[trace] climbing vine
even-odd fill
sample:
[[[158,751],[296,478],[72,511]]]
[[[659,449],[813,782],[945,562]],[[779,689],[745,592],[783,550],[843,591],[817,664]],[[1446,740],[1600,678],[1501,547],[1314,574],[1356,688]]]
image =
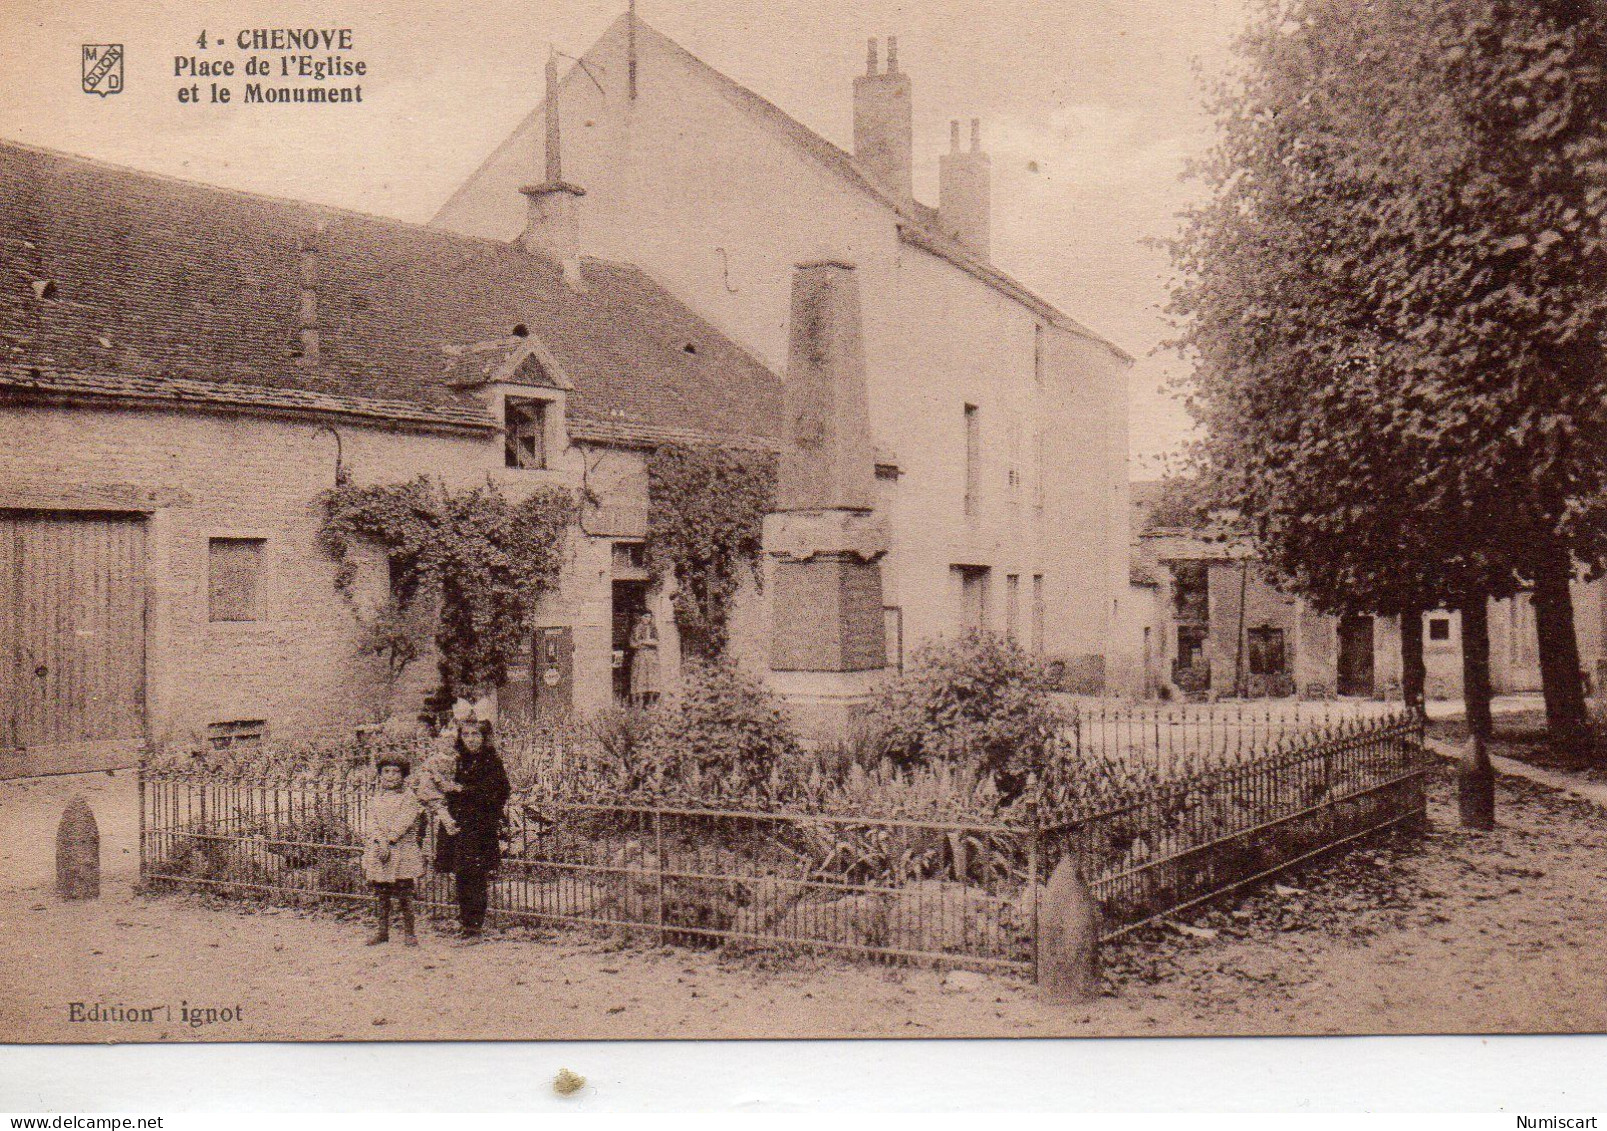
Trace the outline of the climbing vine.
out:
[[[568,492],[546,488],[517,503],[509,502],[493,484],[457,492],[424,476],[405,483],[360,487],[345,483],[321,496],[324,517],[319,536],[319,546],[337,562],[336,587],[347,592],[357,574],[353,551],[360,541],[383,547],[390,571],[392,621],[418,612],[419,602],[439,601],[435,638],[444,694],[482,693],[504,682],[508,666],[528,641],[532,616],[538,596],[555,586],[563,560],[566,533],[575,516],[575,501]]]
[[[676,623],[684,651],[697,658],[714,659],[723,655],[729,641],[729,617],[745,568],[759,582],[763,518],[774,507],[777,467],[773,453],[668,444],[655,450],[647,462],[649,494],[648,565],[661,584],[673,576],[677,587],[673,599]]]

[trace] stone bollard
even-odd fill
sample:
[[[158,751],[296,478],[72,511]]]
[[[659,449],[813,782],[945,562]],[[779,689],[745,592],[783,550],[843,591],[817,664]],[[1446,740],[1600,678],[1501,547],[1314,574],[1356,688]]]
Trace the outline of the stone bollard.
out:
[[[1067,1003],[1088,1001],[1100,994],[1098,947],[1101,914],[1099,906],[1083,881],[1074,858],[1067,855],[1055,868],[1043,895],[1039,915],[1038,982],[1047,999]]]
[[[94,814],[84,797],[77,795],[69,802],[58,824],[56,849],[57,893],[65,900],[96,899],[100,893],[100,838]]]

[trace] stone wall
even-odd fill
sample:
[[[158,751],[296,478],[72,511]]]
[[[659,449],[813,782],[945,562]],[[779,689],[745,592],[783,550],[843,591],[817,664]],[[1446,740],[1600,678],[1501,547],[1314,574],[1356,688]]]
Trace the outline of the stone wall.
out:
[[[334,589],[335,564],[316,546],[321,514],[317,497],[335,484],[336,438],[320,421],[225,413],[12,403],[0,417],[0,509],[147,509],[146,727],[155,743],[202,744],[212,723],[262,720],[272,741],[345,736],[357,725],[410,716],[436,680],[432,656],[421,656],[393,686],[380,660],[357,652],[363,620],[386,599],[386,571],[378,554],[366,554],[348,599]],[[646,514],[646,481],[640,453],[567,448],[551,471],[505,469],[500,435],[429,433],[338,423],[342,464],[356,485],[395,483],[427,473],[458,489],[495,481],[511,499],[541,486],[579,487],[584,472],[613,513]],[[535,624],[571,626],[574,634],[574,704],[589,713],[611,702],[612,537],[575,533],[557,591],[540,602]],[[256,620],[220,623],[208,620],[209,538],[262,538],[264,545]],[[766,619],[755,585],[748,582],[735,612],[736,650],[752,664],[762,653]],[[661,667],[667,688],[678,676],[678,646],[667,592],[650,597],[661,632]]]

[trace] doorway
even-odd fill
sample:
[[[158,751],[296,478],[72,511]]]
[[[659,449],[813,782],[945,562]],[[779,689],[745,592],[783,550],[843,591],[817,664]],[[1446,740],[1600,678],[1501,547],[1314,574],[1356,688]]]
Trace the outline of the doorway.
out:
[[[1340,696],[1371,696],[1375,693],[1374,652],[1374,622],[1370,615],[1349,615],[1341,619],[1338,628],[1338,654],[1337,691]]]
[[[634,650],[630,646],[632,628],[644,612],[649,611],[647,598],[649,582],[642,580],[614,580],[612,584],[611,646],[612,652],[612,685],[615,702],[622,703],[629,702],[631,664]]]
[[[0,739],[0,778],[92,771],[134,765],[144,731],[146,534],[143,516],[93,513],[0,512]]]

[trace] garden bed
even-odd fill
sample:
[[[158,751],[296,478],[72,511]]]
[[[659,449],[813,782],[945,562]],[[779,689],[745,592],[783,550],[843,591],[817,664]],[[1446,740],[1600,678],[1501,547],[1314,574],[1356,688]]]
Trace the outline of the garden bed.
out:
[[[1107,937],[1240,889],[1340,846],[1422,822],[1425,761],[1416,719],[1350,720],[1265,752],[1132,789],[1104,793],[1035,791],[1002,808],[993,821],[881,813],[769,811],[689,804],[642,795],[580,801],[527,787],[508,808],[508,855],[492,894],[492,910],[504,918],[621,931],[694,948],[725,946],[819,950],[958,965],[1033,969],[1040,904],[1057,863],[1073,857],[1104,908]],[[364,776],[338,760],[323,777],[265,781],[189,767],[145,770],[142,779],[142,877],[147,883],[349,901],[363,893],[356,850],[367,797]],[[421,883],[420,900],[443,908],[450,903],[449,881],[432,875]]]

